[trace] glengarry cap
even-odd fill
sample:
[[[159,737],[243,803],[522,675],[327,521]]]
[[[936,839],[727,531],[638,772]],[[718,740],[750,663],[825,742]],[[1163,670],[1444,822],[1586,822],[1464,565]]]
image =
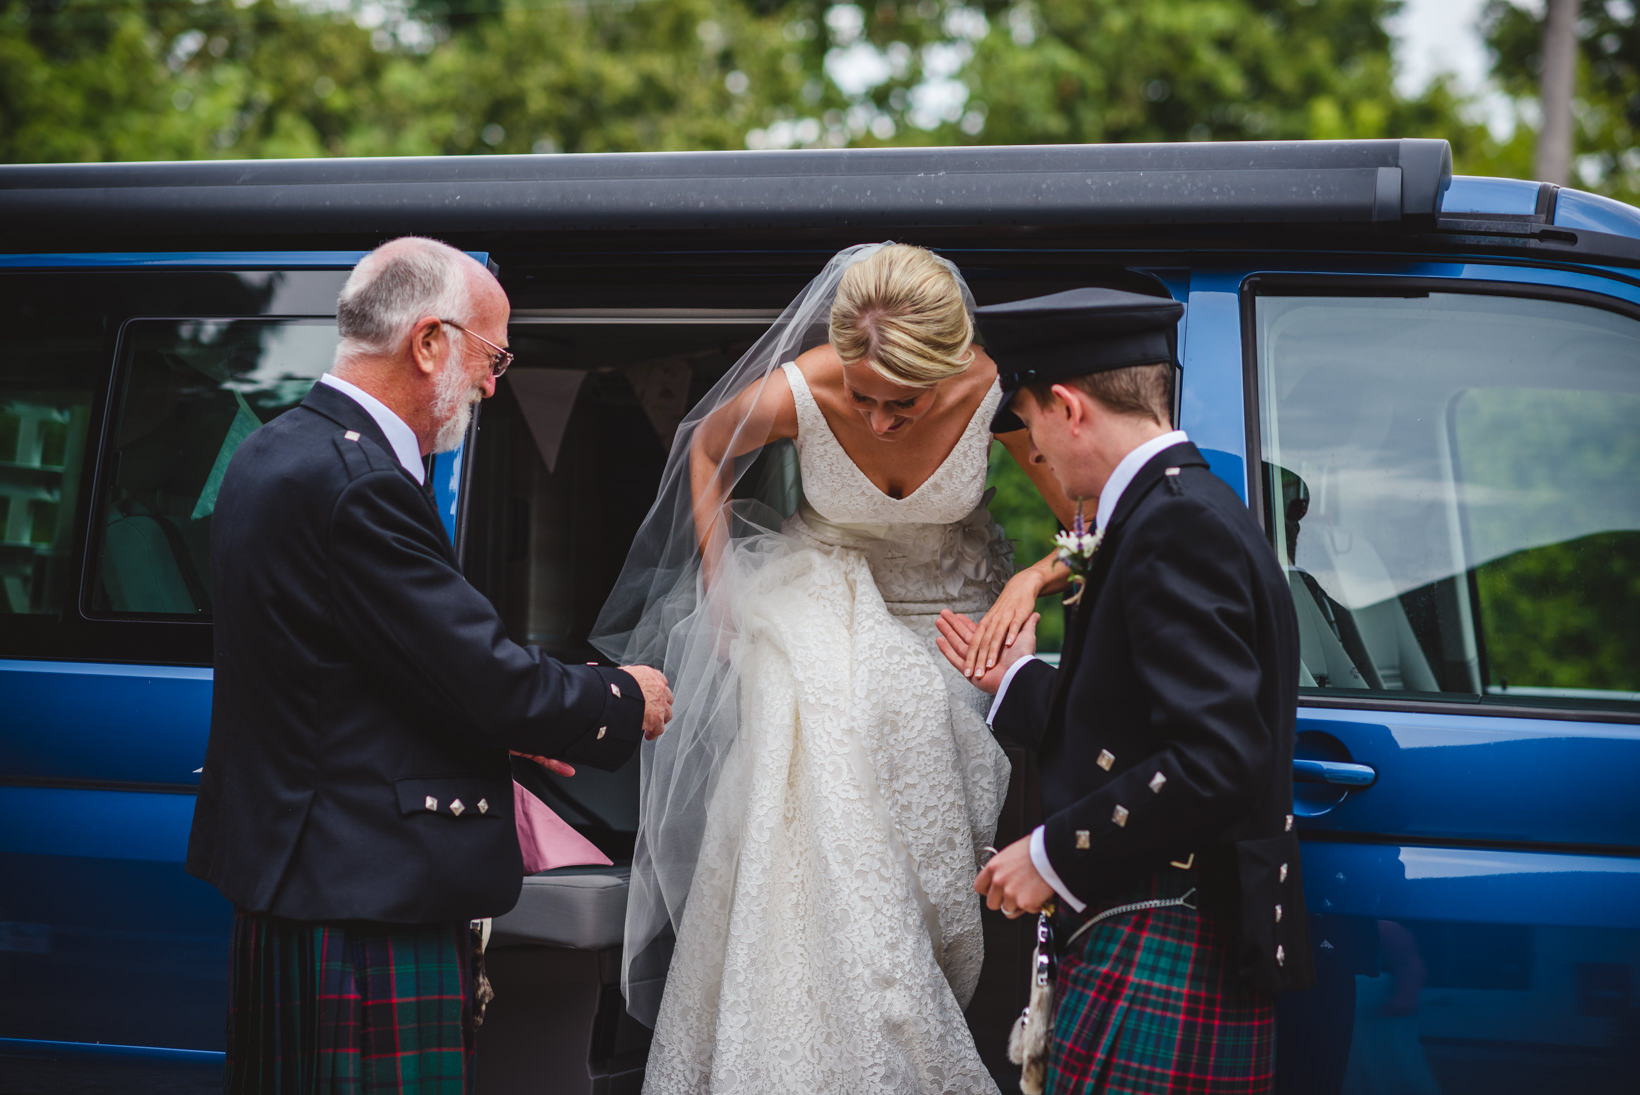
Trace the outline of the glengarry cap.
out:
[[[1022,429],[1024,424],[1008,407],[1021,386],[1042,381],[1050,382],[1138,365],[1176,363],[1177,325],[1185,307],[1176,300],[1115,289],[1089,287],[975,309],[979,341],[997,364],[1003,396],[990,425],[993,433]]]

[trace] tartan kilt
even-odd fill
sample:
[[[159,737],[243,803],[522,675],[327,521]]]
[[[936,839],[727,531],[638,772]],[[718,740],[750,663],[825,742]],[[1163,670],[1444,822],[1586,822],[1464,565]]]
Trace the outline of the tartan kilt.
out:
[[[1119,914],[1093,926],[1058,957],[1055,981],[1055,1006],[1046,1095],[1164,1095],[1261,1095],[1271,1090],[1274,1077],[1275,1031],[1274,996],[1251,987],[1235,970],[1230,926],[1204,910],[1171,907]],[[1106,908],[1152,898],[1178,896],[1195,883],[1197,874],[1165,868],[1142,885],[1100,906]]]
[[[226,1092],[230,1095],[367,1095],[408,1092],[424,1095],[466,1095],[471,1086],[474,1033],[472,994],[473,944],[468,923],[426,925],[295,921],[236,909],[230,952],[230,1002],[228,1014]]]

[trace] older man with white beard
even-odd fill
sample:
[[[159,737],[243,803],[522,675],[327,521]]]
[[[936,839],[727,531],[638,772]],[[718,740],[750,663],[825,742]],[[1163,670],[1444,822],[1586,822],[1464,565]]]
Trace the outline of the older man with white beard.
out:
[[[212,722],[186,865],[235,903],[227,1040],[228,1092],[414,1091],[459,1093],[470,1089],[475,1007],[475,956],[469,923],[511,909],[522,886],[508,751],[614,769],[670,718],[671,696],[662,673],[647,667],[568,666],[510,641],[491,604],[464,580],[424,484],[424,456],[459,445],[476,402],[490,395],[507,364],[508,298],[487,269],[443,243],[411,237],[392,241],[361,260],[341,291],[335,364],[298,407],[256,430],[235,453],[221,487],[211,534],[216,661]]]

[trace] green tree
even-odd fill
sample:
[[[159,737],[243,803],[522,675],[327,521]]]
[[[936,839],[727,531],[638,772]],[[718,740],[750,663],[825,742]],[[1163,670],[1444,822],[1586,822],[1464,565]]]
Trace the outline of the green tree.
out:
[[[798,66],[785,62],[783,24],[739,5],[693,0],[637,4],[541,4],[509,1],[451,36],[449,43],[425,57],[403,53],[391,62],[377,105],[382,120],[371,134],[359,134],[352,149],[365,154],[504,152],[588,152],[741,148],[747,131],[766,121],[769,105],[798,97],[802,76]]]
[[[1578,59],[1573,98],[1573,164],[1577,184],[1630,203],[1640,202],[1640,21],[1630,0],[1581,0],[1577,29]],[[1498,150],[1492,160],[1500,172],[1528,177],[1540,114],[1537,107],[1538,85],[1542,66],[1543,14],[1504,0],[1489,0],[1482,17],[1484,37],[1493,58],[1492,77],[1515,102],[1516,134]]]
[[[797,98],[804,75],[786,50],[785,21],[709,0],[624,3],[537,0],[467,5],[443,23],[432,20],[444,8],[324,9],[277,0],[201,0],[184,3],[80,0],[14,0],[0,11],[0,160],[11,162],[639,150],[744,147],[745,133],[775,116],[768,104]]]
[[[348,137],[382,73],[386,54],[374,46],[371,33],[345,14],[306,11],[275,0],[200,0],[183,3],[139,3],[134,0],[63,0],[59,3],[13,0],[0,16],[0,161],[23,162],[333,155],[348,151]]]
[[[0,0],[0,159],[14,161],[822,146],[927,143],[1001,143],[1445,135],[1463,150],[1479,131],[1457,121],[1457,101],[1442,83],[1410,102],[1396,96],[1385,20],[1398,0],[916,0],[846,3],[812,0],[394,0],[382,4],[269,0]]]
[[[803,54],[805,66],[830,78],[805,114],[817,124],[800,131],[789,125],[753,137],[773,145],[1105,142],[1445,136],[1463,150],[1483,139],[1483,130],[1460,119],[1461,100],[1440,80],[1414,100],[1396,93],[1391,42],[1383,21],[1400,9],[1400,0],[1170,0],[1135,5],[1128,0],[976,0],[936,3],[925,0],[883,0],[875,4],[790,3],[782,8],[814,31]]]

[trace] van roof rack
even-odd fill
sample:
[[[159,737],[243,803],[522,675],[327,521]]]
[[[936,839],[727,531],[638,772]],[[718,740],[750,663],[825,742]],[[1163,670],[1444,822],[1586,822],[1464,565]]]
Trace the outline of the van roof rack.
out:
[[[729,226],[772,233],[929,229],[985,223],[1022,230],[1062,228],[1084,232],[1149,226],[1344,225],[1431,228],[1452,175],[1451,150],[1444,139],[974,147],[31,165],[0,166],[0,216],[9,226],[53,225],[82,239],[275,236],[288,233],[383,237],[404,232],[714,232]]]

